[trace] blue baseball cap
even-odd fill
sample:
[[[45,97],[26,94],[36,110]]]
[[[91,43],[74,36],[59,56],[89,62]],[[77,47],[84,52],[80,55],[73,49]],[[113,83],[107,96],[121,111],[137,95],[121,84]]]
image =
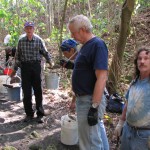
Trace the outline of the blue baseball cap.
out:
[[[77,46],[78,44],[75,40],[69,39],[68,40],[64,40],[61,45],[60,47],[62,51],[69,51],[71,47],[72,48],[73,48]]]
[[[27,21],[24,25],[24,27],[29,27],[27,26],[34,27],[34,23],[30,21]]]

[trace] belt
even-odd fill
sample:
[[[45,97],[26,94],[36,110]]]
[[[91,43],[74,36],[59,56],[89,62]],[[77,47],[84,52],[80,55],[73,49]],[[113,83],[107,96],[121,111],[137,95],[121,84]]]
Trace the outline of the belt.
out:
[[[85,96],[89,94],[81,93],[79,94],[75,94],[76,97]]]
[[[140,127],[133,126],[131,125],[127,122],[128,126],[135,130],[150,130],[150,126]]]
[[[22,61],[21,63],[31,64],[32,63],[40,63],[42,61],[38,60],[32,60],[28,61]]]

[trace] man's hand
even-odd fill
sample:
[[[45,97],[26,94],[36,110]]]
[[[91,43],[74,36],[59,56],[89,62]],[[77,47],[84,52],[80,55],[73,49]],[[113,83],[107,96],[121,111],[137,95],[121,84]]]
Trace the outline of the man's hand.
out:
[[[14,69],[10,75],[11,78],[15,76],[16,75],[16,71]]]
[[[70,109],[73,113],[75,111],[76,105],[76,98],[77,97],[73,96],[72,101],[70,105]]]
[[[93,126],[97,124],[98,122],[98,109],[96,108],[90,107],[88,114],[88,117],[87,118],[89,126]]]
[[[52,69],[54,65],[54,63],[55,62],[51,61],[49,63],[49,69]]]
[[[67,62],[65,59],[61,59],[60,62],[60,66],[65,67],[65,66]]]
[[[120,119],[115,129],[114,133],[116,137],[120,137],[123,126],[125,121],[124,121]]]
[[[61,59],[60,61],[60,65],[65,68],[68,69],[73,69],[74,67],[74,63],[69,60],[70,61],[64,60],[66,59]]]

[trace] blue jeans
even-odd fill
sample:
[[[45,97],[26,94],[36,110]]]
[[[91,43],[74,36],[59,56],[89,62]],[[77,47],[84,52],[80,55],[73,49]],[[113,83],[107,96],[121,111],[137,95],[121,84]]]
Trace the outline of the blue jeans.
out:
[[[126,125],[124,125],[122,134],[121,139],[121,145],[120,150],[150,150],[150,145],[148,147],[148,143],[150,144],[150,130],[136,130],[132,128],[126,123],[124,124]]]
[[[104,149],[105,150],[109,150],[109,146],[108,139],[106,133],[105,127],[102,119],[100,122],[100,129],[102,141]]]
[[[80,150],[104,150],[102,141],[101,137],[100,124],[100,119],[97,125],[91,126],[88,125],[87,118],[88,112],[91,106],[92,100],[92,96],[88,96],[88,95],[86,96],[81,96],[76,98],[76,107],[78,123],[78,127],[79,141],[79,146]]]

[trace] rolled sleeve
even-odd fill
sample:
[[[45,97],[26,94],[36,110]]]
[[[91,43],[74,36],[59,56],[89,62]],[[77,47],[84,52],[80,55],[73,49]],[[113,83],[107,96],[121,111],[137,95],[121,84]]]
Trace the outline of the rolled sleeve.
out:
[[[49,63],[50,63],[52,58],[51,57],[51,56],[47,49],[45,45],[45,43],[42,39],[41,41],[41,47],[40,51],[41,55],[43,55],[45,58],[48,64]]]

